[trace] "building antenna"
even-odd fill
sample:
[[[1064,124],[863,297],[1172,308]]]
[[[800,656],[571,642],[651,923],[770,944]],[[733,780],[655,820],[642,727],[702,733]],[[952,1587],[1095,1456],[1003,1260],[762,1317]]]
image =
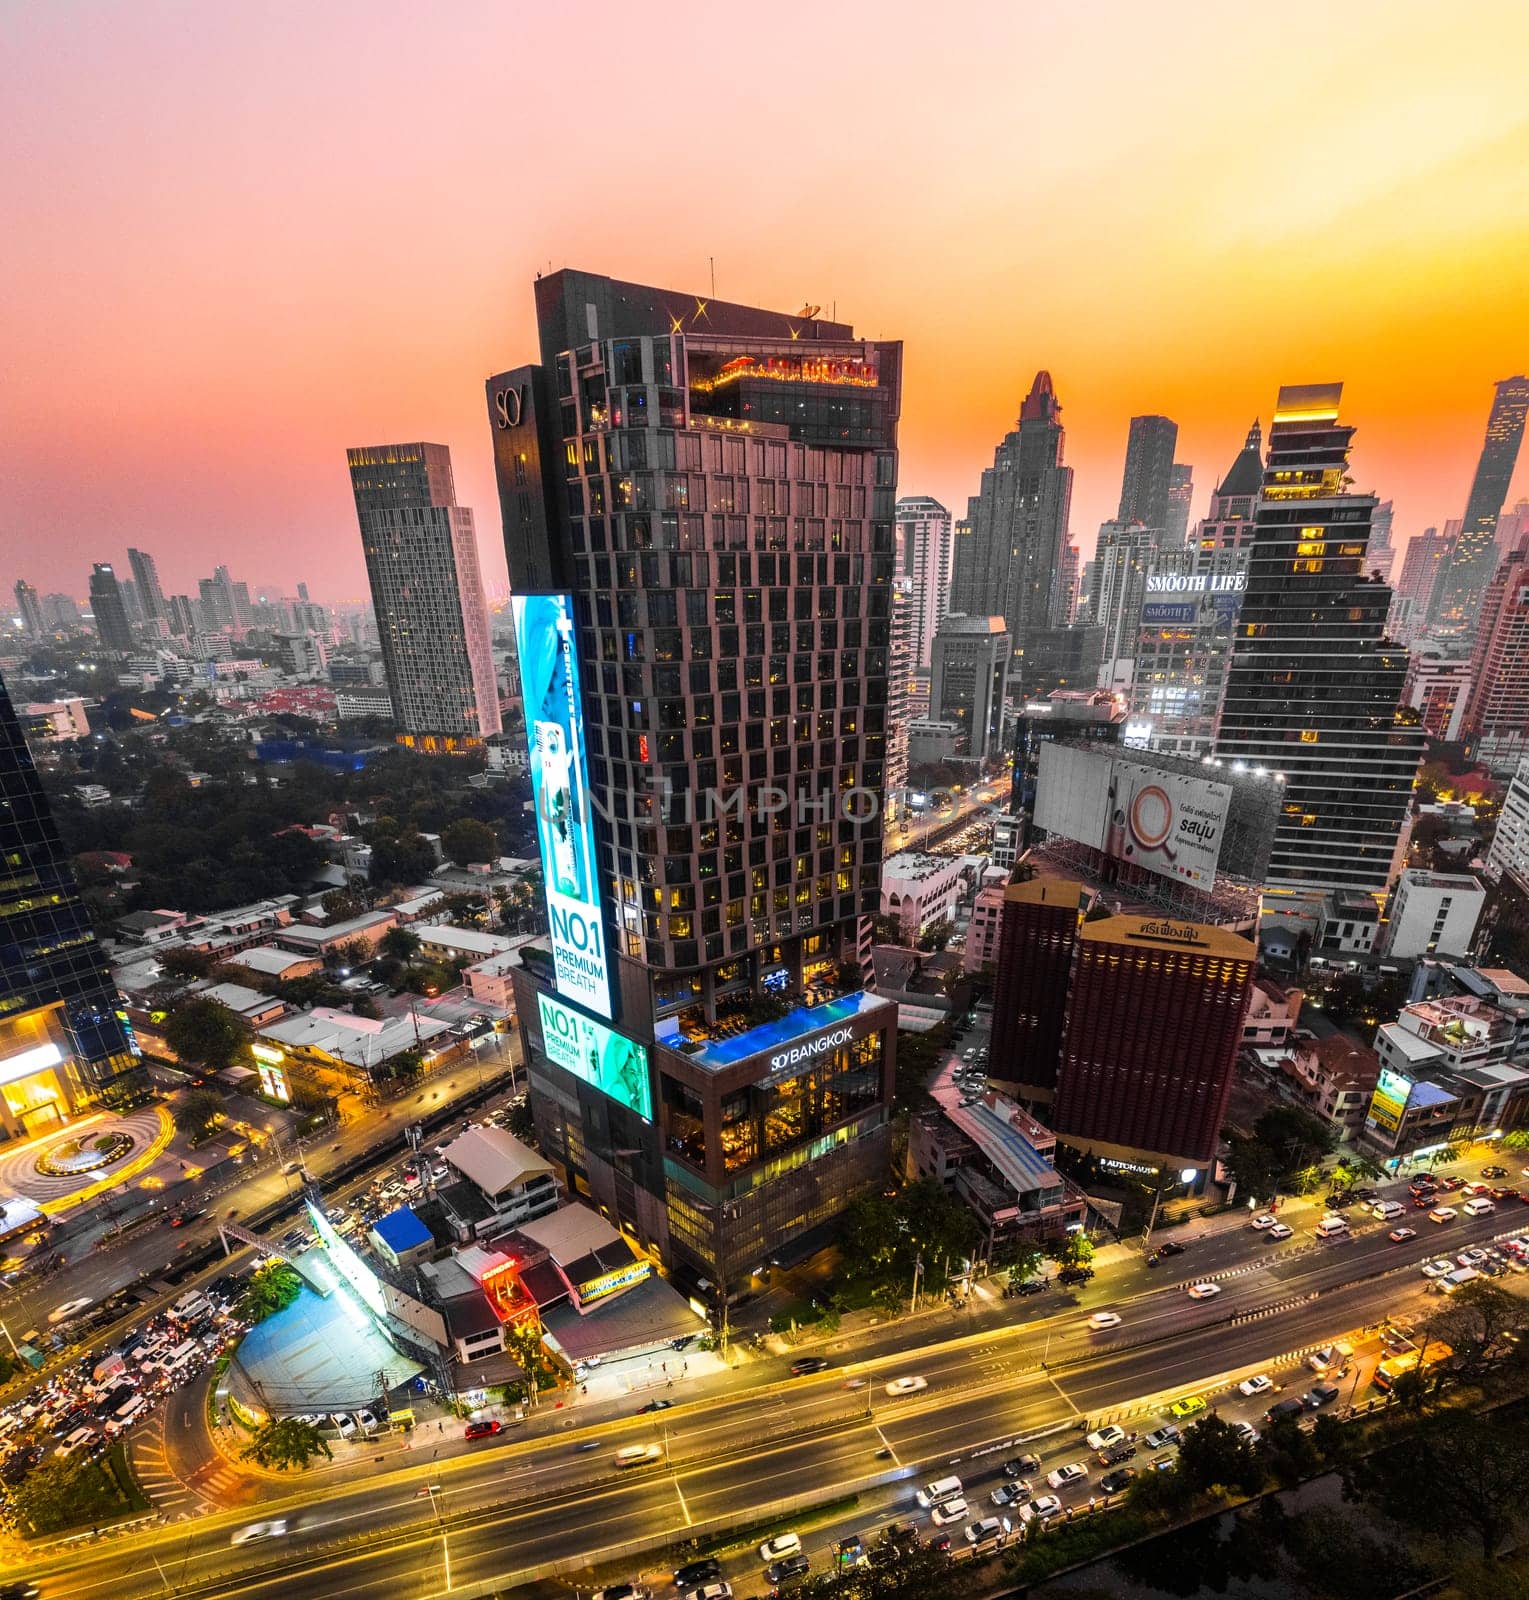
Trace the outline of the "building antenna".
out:
[[[716,294],[715,273],[715,265],[714,256],[709,256],[711,294],[714,299]]]

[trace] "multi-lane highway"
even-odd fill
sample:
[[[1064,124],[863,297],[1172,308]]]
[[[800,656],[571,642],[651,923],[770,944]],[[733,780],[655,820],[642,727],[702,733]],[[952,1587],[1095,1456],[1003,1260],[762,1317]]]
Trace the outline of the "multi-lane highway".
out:
[[[1307,1232],[1255,1263],[1217,1264],[1249,1246],[1245,1232],[1205,1241],[1168,1268],[1138,1273],[1042,1307],[1024,1301],[1029,1318],[793,1381],[778,1363],[750,1369],[765,1385],[647,1417],[625,1417],[535,1438],[510,1436],[448,1461],[430,1460],[423,1445],[381,1476],[360,1483],[296,1486],[257,1513],[289,1523],[281,1539],[234,1548],[230,1536],[255,1513],[230,1514],[54,1554],[34,1564],[47,1594],[132,1600],[151,1594],[390,1596],[444,1594],[482,1583],[515,1584],[558,1557],[629,1563],[633,1571],[659,1564],[657,1552],[621,1553],[627,1542],[682,1538],[712,1518],[747,1519],[780,1501],[839,1488],[861,1492],[851,1516],[864,1525],[911,1511],[915,1481],[988,1445],[1056,1430],[1041,1450],[1047,1466],[1081,1455],[1073,1428],[1155,1397],[1154,1409],[1133,1425],[1150,1428],[1168,1398],[1269,1366],[1276,1358],[1422,1305],[1417,1263],[1442,1249],[1490,1238],[1529,1218],[1515,1211],[1433,1227],[1422,1221],[1416,1240],[1392,1245],[1378,1224],[1347,1239],[1315,1244]],[[665,1456],[651,1468],[623,1474],[613,1463],[618,1447],[652,1440]],[[887,1379],[909,1371],[927,1379],[928,1389],[901,1400],[884,1395]],[[1120,1312],[1120,1327],[1090,1334],[1086,1313],[1101,1301]],[[1183,1287],[1204,1277],[1220,1283],[1220,1295],[1196,1302]],[[979,1456],[991,1478],[1002,1455]]]

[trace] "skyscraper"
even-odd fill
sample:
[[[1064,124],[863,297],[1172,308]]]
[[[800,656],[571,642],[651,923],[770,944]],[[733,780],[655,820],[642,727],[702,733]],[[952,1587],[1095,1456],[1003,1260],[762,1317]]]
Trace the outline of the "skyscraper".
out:
[[[449,450],[443,445],[411,443],[349,449],[347,454],[384,664],[400,742],[431,753],[450,753],[474,747],[502,728],[472,513],[457,504]]]
[[[12,893],[0,901],[0,1056],[4,1061],[4,1081],[0,1088],[0,1126],[9,1137],[25,1137],[48,1130],[69,1113],[97,1100],[119,1105],[143,1087],[139,1050],[121,1011],[106,955],[98,944],[69,867],[68,859],[4,680],[0,676],[0,855]]]
[[[200,630],[197,603],[185,595],[172,595],[166,601],[166,617],[172,634],[188,640]]]
[[[1171,468],[1166,525],[1164,529],[1162,543],[1163,548],[1177,549],[1185,546],[1193,495],[1193,466],[1176,462]]]
[[[1511,774],[1529,750],[1529,552],[1521,546],[1510,553],[1503,561],[1488,586],[1477,614],[1474,645],[1469,672],[1470,688],[1462,723],[1464,734],[1471,741],[1473,752],[1494,774]]]
[[[1138,521],[1162,536],[1168,527],[1175,453],[1178,431],[1177,423],[1163,415],[1134,416],[1130,422],[1120,501],[1116,521],[1123,523]]]
[[[1005,617],[1022,683],[1024,654],[1036,634],[1063,624],[1066,600],[1063,573],[1072,486],[1072,470],[1063,464],[1065,435],[1050,373],[1038,371],[1014,428],[997,447],[993,466],[983,471],[979,492],[968,503],[969,537],[957,537],[950,610],[959,614]]]
[[[899,575],[893,579],[891,630],[886,719],[886,792],[889,817],[901,816],[909,764],[909,697],[910,681],[915,667],[916,593],[912,579]]]
[[[1161,530],[1134,522],[1107,522],[1101,525],[1095,552],[1090,614],[1092,622],[1104,630],[1098,683],[1101,687],[1129,689],[1137,654],[1137,644],[1147,571],[1155,559]]]
[[[156,562],[151,554],[129,547],[128,554],[131,569],[145,616],[150,622],[168,621],[168,611],[158,576]]]
[[[934,721],[954,723],[962,731],[963,753],[973,759],[985,759],[997,752],[1003,728],[1003,712],[1010,653],[1008,635],[1001,617],[973,617],[951,614],[944,619],[934,641],[931,675],[930,716]]]
[[[1225,476],[1213,491],[1207,516],[1198,526],[1195,541],[1199,549],[1207,552],[1240,548],[1252,541],[1254,511],[1263,476],[1262,433],[1256,418],[1246,437],[1245,444]]]
[[[919,668],[929,668],[934,637],[949,608],[954,542],[951,514],[938,501],[926,496],[900,498],[897,503],[897,573],[911,582],[912,666]]]
[[[1068,543],[1063,551],[1061,582],[1063,593],[1063,599],[1058,622],[1063,626],[1070,625],[1076,617],[1079,603],[1081,574],[1080,567],[1080,553],[1077,545]]]
[[[1424,633],[1432,608],[1432,601],[1451,556],[1456,536],[1447,528],[1442,536],[1434,526],[1411,538],[1408,544],[1394,598],[1389,627],[1397,637],[1406,640],[1416,640]]]
[[[852,327],[566,270],[534,284],[542,358],[487,380],[551,928],[550,947],[525,946],[512,973],[540,1149],[574,1191],[588,1195],[687,1282],[737,1289],[751,1266],[811,1240],[857,1196],[881,1188],[888,1169],[896,1006],[862,989],[882,858],[901,344],[856,338]]]
[[[121,590],[111,564],[98,563],[93,566],[89,584],[90,604],[100,642],[104,649],[119,654],[129,654],[134,648],[134,640]]]
[[[1283,387],[1273,423],[1235,649],[1229,670],[1215,752],[1217,758],[1284,775],[1285,793],[1266,882],[1274,893],[1344,889],[1382,894],[1388,883],[1424,742],[1413,712],[1398,714],[1408,667],[1408,653],[1385,636],[1391,590],[1365,573],[1365,556],[1374,496],[1349,494],[1345,485],[1352,428],[1337,422],[1341,383]]]
[[[45,624],[37,589],[27,581],[18,579],[15,585],[15,595],[24,633],[31,637],[39,640],[49,632]]]
[[[1394,503],[1390,500],[1378,502],[1372,519],[1371,532],[1366,559],[1366,569],[1389,585],[1395,560],[1395,552],[1392,542]]]
[[[1495,571],[1494,538],[1498,519],[1512,479],[1529,411],[1529,378],[1521,375],[1497,383],[1482,450],[1457,540],[1433,598],[1430,620],[1455,625],[1468,631],[1474,624],[1475,609]]]

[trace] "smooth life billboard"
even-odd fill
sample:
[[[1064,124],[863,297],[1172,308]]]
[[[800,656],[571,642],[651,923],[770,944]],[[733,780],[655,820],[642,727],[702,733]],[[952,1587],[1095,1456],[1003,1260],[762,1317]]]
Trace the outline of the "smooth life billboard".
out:
[[[537,997],[545,1052],[550,1060],[650,1122],[654,1119],[647,1051],[643,1046],[539,992]]]
[[[590,798],[571,597],[565,594],[511,596],[524,706],[532,788],[558,992],[609,1019],[612,1014],[608,957],[599,899],[594,821]]]

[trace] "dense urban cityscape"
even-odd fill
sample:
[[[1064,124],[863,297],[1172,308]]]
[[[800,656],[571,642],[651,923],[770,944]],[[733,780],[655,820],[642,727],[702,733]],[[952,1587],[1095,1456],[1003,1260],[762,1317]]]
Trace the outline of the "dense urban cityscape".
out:
[[[972,348],[872,253],[835,262],[820,304],[779,290],[826,270],[783,229],[761,262],[719,261],[626,213],[595,238],[535,179],[536,251],[504,243],[492,326],[432,347],[430,296],[455,296],[453,249],[416,279],[370,240],[347,261],[367,344],[414,376],[319,427],[303,393],[333,394],[295,309],[313,264],[289,259],[268,288],[289,420],[251,423],[249,473],[213,412],[165,411],[160,380],[105,400],[152,487],[184,460],[187,485],[146,516],[128,455],[86,464],[27,346],[0,626],[0,1600],[292,1595],[897,1600],[1021,1595],[1364,1600],[1522,1595],[1529,1577],[1529,393],[1522,297],[1472,256],[1454,265],[1496,319],[1467,362],[1427,372],[1428,448],[1354,342],[1303,330],[1303,290],[1254,295],[1236,383],[1186,382],[1136,345],[1110,400],[1072,333],[1027,308]],[[273,180],[305,198],[385,177],[329,170],[308,66],[257,45],[237,6],[151,63],[114,22],[66,91],[60,16],[24,28],[20,54],[72,104],[108,66],[231,154],[190,79],[261,76],[317,141]],[[349,503],[343,525],[277,478],[296,431]],[[821,106],[822,158],[843,176],[877,162],[844,101]],[[151,206],[142,224],[166,263],[221,202],[188,182],[185,217]],[[663,57],[579,0],[613,70],[650,74]],[[988,426],[940,408],[973,358],[1004,391]],[[75,151],[28,87],[32,162],[78,175]],[[515,83],[552,82],[561,47],[529,11]],[[433,21],[461,48],[509,38],[472,9]],[[875,59],[918,67],[919,37],[891,15]],[[1035,49],[1076,25],[1013,15],[993,22]],[[426,100],[452,103],[436,40],[418,45]],[[199,500],[203,453],[233,474],[224,500]],[[150,105],[135,101],[123,148],[149,151]],[[27,278],[41,316],[74,289]],[[102,263],[131,321],[128,263]],[[1021,295],[1036,275],[992,246]],[[1438,207],[1466,180],[1440,166]]]

